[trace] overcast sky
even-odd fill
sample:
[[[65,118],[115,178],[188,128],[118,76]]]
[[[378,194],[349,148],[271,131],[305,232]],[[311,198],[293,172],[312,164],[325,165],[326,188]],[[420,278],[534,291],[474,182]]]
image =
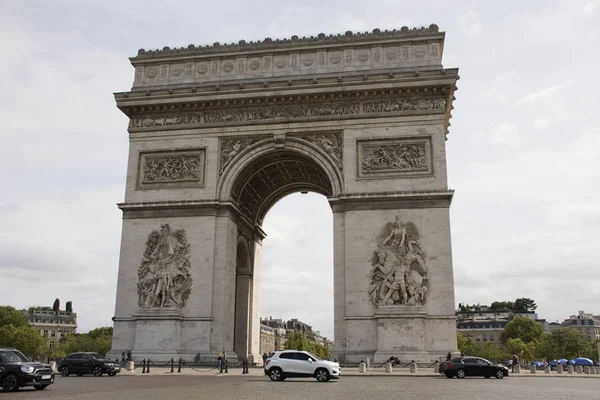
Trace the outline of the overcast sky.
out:
[[[451,215],[456,302],[479,303],[527,297],[537,300],[540,317],[559,321],[580,310],[599,313],[600,271],[598,267],[600,228],[600,130],[598,126],[600,75],[600,2],[596,0],[518,1],[372,1],[340,0],[267,1],[101,0],[0,0],[0,175],[3,189],[0,198],[0,303],[23,308],[33,305],[51,305],[55,297],[73,301],[81,332],[112,324],[121,229],[121,213],[114,204],[123,200],[128,146],[127,119],[115,106],[112,92],[130,90],[134,72],[127,58],[136,55],[138,48],[151,49],[260,39],[335,33],[436,24],[446,32],[443,66],[461,68],[447,148],[450,188],[456,189]],[[298,318],[333,338],[332,241],[332,215],[325,197],[296,194],[281,201],[266,215],[261,315],[283,318]],[[280,302],[280,293],[287,293],[286,302]]]

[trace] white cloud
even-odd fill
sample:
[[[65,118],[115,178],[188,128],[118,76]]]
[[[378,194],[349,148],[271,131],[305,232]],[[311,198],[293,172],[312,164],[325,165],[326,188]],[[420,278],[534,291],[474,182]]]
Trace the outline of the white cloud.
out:
[[[541,99],[546,97],[560,90],[571,87],[575,81],[573,78],[565,82],[557,84],[554,84],[534,92],[529,93],[517,101],[514,105],[521,105],[534,102]]]
[[[463,15],[459,19],[459,27],[467,37],[471,38],[477,36],[482,30],[483,24],[480,20],[480,15],[477,11],[469,10]]]

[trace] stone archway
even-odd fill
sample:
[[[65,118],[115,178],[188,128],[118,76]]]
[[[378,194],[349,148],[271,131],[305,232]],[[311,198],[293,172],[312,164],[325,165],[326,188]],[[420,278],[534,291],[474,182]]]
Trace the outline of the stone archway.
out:
[[[295,191],[314,191],[327,197],[334,215],[334,357],[352,362],[369,357],[378,363],[392,355],[404,360],[431,360],[456,350],[453,279],[448,209],[454,192],[447,187],[445,142],[459,71],[441,67],[444,34],[433,25],[423,28],[291,39],[151,51],[142,50],[131,60],[136,70],[132,91],[116,94],[117,106],[129,117],[130,148],[125,201],[119,205],[124,215],[112,356],[131,349],[136,358],[211,358],[223,350],[233,357],[246,355],[258,359],[260,307],[259,288],[264,215],[277,200]]]

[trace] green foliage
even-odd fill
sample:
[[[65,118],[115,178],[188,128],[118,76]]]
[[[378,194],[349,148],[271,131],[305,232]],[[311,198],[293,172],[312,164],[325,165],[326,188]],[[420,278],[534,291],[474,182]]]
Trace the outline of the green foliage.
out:
[[[560,328],[545,335],[538,347],[536,353],[538,357],[550,360],[564,358],[570,359],[581,356],[590,358],[594,360],[598,358],[597,349],[592,348],[592,344],[588,342],[587,337],[577,330],[570,328]],[[587,357],[593,354],[594,349],[596,351],[594,357]]]
[[[509,354],[492,342],[476,342],[471,338],[458,333],[457,336],[458,350],[463,354],[471,356],[481,357],[489,360],[495,362],[509,359]]]
[[[52,308],[55,313],[59,313],[58,312],[60,309],[60,300],[57,298],[56,298],[53,304],[53,306]]]
[[[0,347],[12,347],[17,349],[30,358],[42,355],[46,352],[47,348],[45,340],[39,333],[37,330],[29,326],[17,326],[10,324],[0,326]]]
[[[514,304],[514,310],[517,311],[534,311],[538,308],[534,300],[527,298],[517,298]]]
[[[518,338],[512,338],[507,340],[506,347],[511,354],[515,353],[519,356],[521,360],[525,361],[528,363],[535,360],[535,354],[537,346],[537,342],[525,343],[522,339]]]
[[[320,344],[310,340],[301,333],[297,331],[296,333],[289,335],[286,342],[285,347],[286,350],[302,350],[310,352],[321,358],[326,359],[330,359],[330,350],[326,347]]]
[[[14,308],[10,306],[0,306],[0,327],[8,325],[14,325],[12,326],[17,327],[30,326],[23,312]]]
[[[61,358],[73,352],[95,352],[104,355],[111,349],[112,339],[113,327],[100,327],[102,328],[97,328],[85,334],[81,334],[69,335],[63,338],[51,351],[50,356],[54,358]]]
[[[510,323],[509,321],[501,335],[501,339],[504,344],[508,344],[508,340],[513,339],[520,339],[523,343],[528,344],[535,343],[536,345],[543,339],[544,333],[542,326],[539,323],[532,319],[524,317],[516,317]]]
[[[508,301],[493,301],[488,309],[490,311],[510,311],[514,310],[515,304],[514,302]]]

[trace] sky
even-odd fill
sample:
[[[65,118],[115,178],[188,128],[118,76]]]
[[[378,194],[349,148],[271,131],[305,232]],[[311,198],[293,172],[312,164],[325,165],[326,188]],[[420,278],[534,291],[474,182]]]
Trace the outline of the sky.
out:
[[[600,294],[600,168],[596,165],[600,149],[600,129],[598,124],[600,77],[600,0],[510,1],[411,1],[389,0],[220,1],[146,0],[0,0],[0,122],[0,177],[4,186],[0,198],[0,304],[24,308],[33,305],[51,305],[55,298],[73,302],[81,332],[110,324],[114,311],[122,216],[115,204],[123,201],[128,148],[127,119],[115,106],[113,93],[130,90],[134,72],[127,58],[136,55],[138,48],[152,49],[273,38],[400,28],[437,24],[446,34],[443,67],[461,69],[447,145],[449,187],[456,191],[450,212],[451,220],[456,303],[482,303],[528,297],[537,301],[539,317],[558,322],[580,310],[600,314],[597,298]],[[324,196],[295,194],[280,200],[267,215],[264,228],[269,236],[264,242],[261,315],[284,319],[297,318],[333,338],[332,213]]]

